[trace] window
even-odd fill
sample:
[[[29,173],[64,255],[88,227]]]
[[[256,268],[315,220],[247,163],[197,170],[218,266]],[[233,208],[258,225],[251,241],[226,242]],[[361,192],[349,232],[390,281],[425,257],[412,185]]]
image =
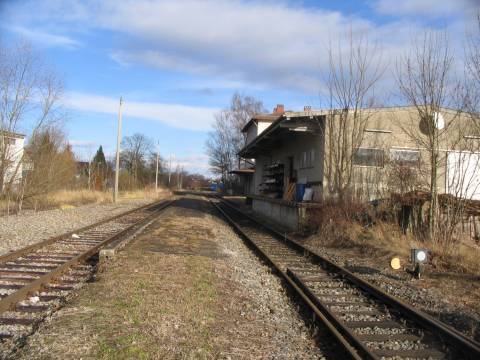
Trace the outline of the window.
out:
[[[396,149],[391,149],[390,151],[390,155],[392,162],[393,162],[397,165],[406,166],[418,166],[420,162],[420,151],[416,150]]]
[[[353,164],[361,166],[369,166],[384,167],[384,152],[382,149],[362,148],[358,148],[353,158]]]
[[[299,167],[302,168],[309,168],[314,166],[315,156],[315,151],[316,150],[312,149],[311,150],[303,152],[300,155]]]

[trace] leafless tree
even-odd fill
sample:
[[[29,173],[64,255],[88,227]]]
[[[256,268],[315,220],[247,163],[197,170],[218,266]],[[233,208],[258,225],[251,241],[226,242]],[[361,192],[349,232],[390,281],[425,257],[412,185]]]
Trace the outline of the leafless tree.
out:
[[[466,84],[465,88],[467,89],[466,103],[468,112],[477,123],[480,128],[478,123],[480,111],[480,11],[477,15],[476,28],[467,35],[466,50],[465,52],[466,56],[465,60],[466,68]]]
[[[206,143],[206,148],[211,168],[213,172],[221,177],[225,184],[230,178],[229,173],[234,167],[237,162],[237,154],[245,144],[245,140],[244,135],[241,130],[254,114],[262,113],[266,111],[263,106],[263,103],[250,96],[245,96],[235,93],[232,97],[230,106],[216,114],[212,133],[211,131]]]
[[[209,157],[209,162],[212,172],[221,177],[223,183],[225,183],[229,175],[229,171],[231,171],[235,162],[233,155],[235,152],[235,148],[231,139],[232,137],[232,129],[230,126],[228,115],[225,111],[221,111],[220,113],[216,114],[212,132],[210,132],[206,143],[207,153]]]
[[[356,37],[350,31],[346,40],[340,39],[337,44],[330,44],[328,51],[328,70],[324,77],[323,86],[325,90],[323,98],[329,109],[324,129],[326,154],[325,161],[325,171],[326,185],[329,195],[336,197],[342,201],[352,189],[353,173],[353,159],[357,150],[363,142],[365,128],[371,115],[369,109],[376,105],[375,87],[383,75],[385,68],[380,50],[369,42],[365,37]]]
[[[439,171],[445,163],[447,153],[441,150],[441,144],[451,149],[455,148],[462,138],[462,127],[457,125],[464,102],[460,89],[460,85],[453,73],[454,58],[449,46],[448,38],[445,32],[426,32],[423,36],[413,42],[414,46],[410,53],[400,60],[396,66],[396,80],[400,95],[406,104],[413,106],[414,110],[408,123],[400,125],[404,133],[421,149],[425,149],[428,171],[426,178],[426,185],[430,202],[428,219],[429,238],[434,239],[437,233],[436,220],[439,216],[438,209],[438,191]],[[440,110],[445,108],[460,109],[449,113],[449,118],[444,120]]]
[[[154,148],[153,141],[144,135],[139,133],[134,134],[134,135],[123,138],[121,148],[121,159],[122,167],[128,171],[136,183],[143,182],[147,167],[147,159]]]
[[[6,140],[8,133],[15,133],[19,131],[29,131],[32,138],[40,130],[46,126],[62,120],[64,116],[58,103],[63,89],[62,84],[58,77],[42,63],[39,56],[34,52],[28,44],[23,43],[8,47],[0,44],[0,130],[2,134],[0,144],[0,192],[3,196],[12,189],[13,182],[18,178],[21,159],[11,160],[18,155],[12,153],[12,148]]]

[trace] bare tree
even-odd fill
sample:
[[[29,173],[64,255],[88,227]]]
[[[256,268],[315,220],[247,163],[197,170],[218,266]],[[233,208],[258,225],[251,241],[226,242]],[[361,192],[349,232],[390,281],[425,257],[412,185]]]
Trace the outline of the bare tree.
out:
[[[326,186],[330,195],[338,197],[342,201],[351,190],[353,178],[353,159],[364,138],[364,130],[371,115],[369,109],[376,105],[375,88],[385,70],[380,51],[375,45],[371,45],[365,37],[356,37],[350,32],[346,42],[340,39],[336,45],[330,44],[328,51],[329,64],[327,72],[324,77],[325,101],[329,109],[324,130],[325,134],[325,148],[328,149],[325,159],[325,170]]]
[[[135,183],[143,183],[145,177],[147,166],[147,161],[150,154],[154,148],[153,141],[144,135],[137,132],[136,134],[129,136],[123,138],[121,148],[122,148],[121,155],[121,159],[122,167],[130,173]]]
[[[211,168],[213,172],[221,177],[225,184],[230,178],[229,173],[234,167],[237,161],[237,154],[245,144],[245,140],[244,135],[241,131],[247,122],[256,114],[267,111],[263,108],[263,103],[250,96],[245,96],[235,93],[232,97],[230,106],[216,114],[212,133],[211,131],[206,143],[206,148]]]
[[[229,171],[231,171],[233,167],[235,158],[232,156],[236,150],[231,140],[232,136],[232,129],[230,126],[228,115],[225,111],[221,111],[220,113],[216,114],[212,132],[210,132],[206,143],[207,153],[209,157],[209,163],[213,173],[220,176],[224,184],[228,178]]]
[[[12,153],[12,148],[6,140],[9,133],[15,133],[20,130],[25,131],[30,130],[32,137],[45,126],[53,124],[63,119],[64,115],[60,110],[59,101],[63,89],[62,84],[58,77],[43,64],[38,55],[34,53],[28,44],[22,43],[10,47],[0,46],[0,130],[1,134],[0,149],[0,193],[3,195],[11,190],[13,184],[18,177],[18,173],[22,159],[15,158],[17,154]]]
[[[429,173],[426,178],[430,204],[428,220],[429,238],[434,240],[436,233],[436,220],[439,216],[438,209],[438,193],[439,169],[445,164],[447,152],[440,150],[442,145],[454,149],[462,138],[462,130],[460,126],[453,126],[460,115],[461,110],[455,111],[447,119],[443,119],[440,110],[446,108],[463,109],[463,99],[457,95],[461,93],[458,82],[453,76],[453,68],[454,60],[445,32],[426,32],[423,37],[415,41],[413,50],[396,65],[396,80],[401,97],[409,105],[413,106],[414,110],[410,117],[410,123],[400,125],[404,133],[421,149],[425,149]]]
[[[467,35],[466,52],[465,50],[466,57],[465,61],[466,67],[466,85],[467,93],[466,100],[467,109],[472,117],[476,120],[478,120],[480,109],[480,11],[477,15],[476,29],[474,31]]]

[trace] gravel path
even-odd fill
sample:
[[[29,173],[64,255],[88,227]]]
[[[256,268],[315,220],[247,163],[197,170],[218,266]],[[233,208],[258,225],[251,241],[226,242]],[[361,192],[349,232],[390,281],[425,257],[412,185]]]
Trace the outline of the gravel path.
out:
[[[4,216],[0,218],[0,256],[9,252],[46,239],[99,221],[140,206],[152,201],[151,199],[137,199],[131,201],[114,204],[90,204],[66,210],[56,209],[36,212],[32,211],[26,211],[19,215]]]
[[[212,230],[224,250],[229,256],[229,265],[233,270],[233,280],[252,296],[252,303],[247,305],[242,316],[254,318],[259,322],[266,324],[268,328],[277,330],[269,336],[271,351],[265,359],[319,359],[324,357],[311,343],[311,336],[303,321],[292,303],[286,295],[283,287],[278,277],[272,274],[268,266],[260,264],[258,259],[252,252],[225,222],[215,217],[208,216],[218,224]],[[329,352],[328,345],[318,343],[320,347]]]

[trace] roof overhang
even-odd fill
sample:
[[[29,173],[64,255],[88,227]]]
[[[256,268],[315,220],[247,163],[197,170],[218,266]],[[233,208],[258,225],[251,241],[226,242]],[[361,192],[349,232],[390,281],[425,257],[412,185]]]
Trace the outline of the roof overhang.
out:
[[[264,131],[238,153],[241,157],[248,158],[253,158],[262,153],[281,146],[284,141],[293,137],[303,136],[320,133],[322,128],[321,122],[322,123],[325,116],[324,115],[318,116],[306,116],[288,117],[284,115],[273,123]]]
[[[239,169],[233,170],[229,172],[230,174],[243,175],[249,175],[254,174],[255,170],[254,168],[251,168],[247,169]]]
[[[26,135],[18,133],[8,131],[4,130],[0,130],[0,136],[4,136],[14,138],[23,139],[27,136]]]

